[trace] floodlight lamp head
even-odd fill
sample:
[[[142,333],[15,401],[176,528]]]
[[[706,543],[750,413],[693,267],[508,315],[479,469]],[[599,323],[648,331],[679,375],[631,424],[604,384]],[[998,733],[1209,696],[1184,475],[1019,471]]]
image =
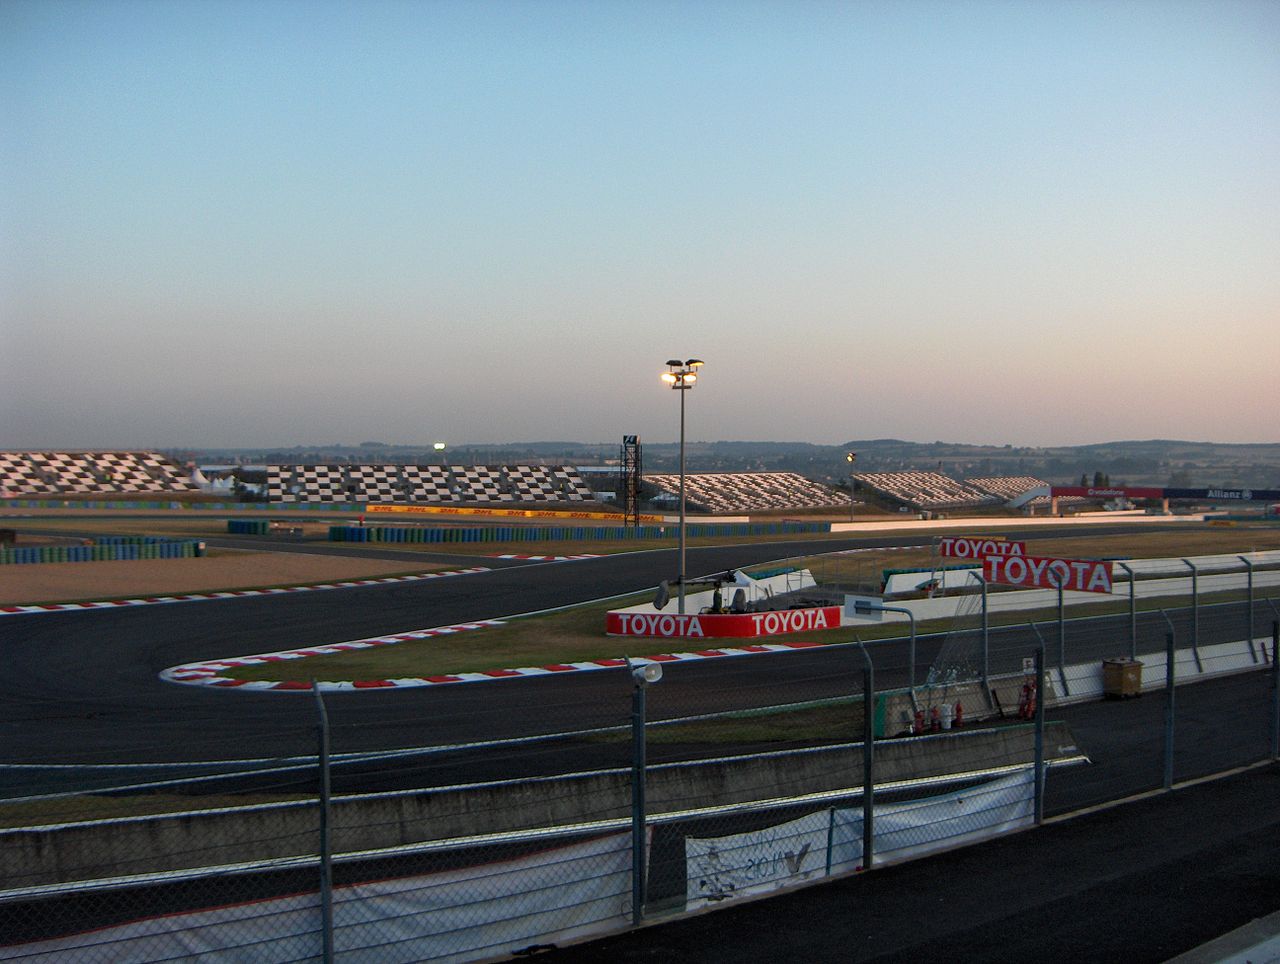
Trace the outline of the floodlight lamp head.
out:
[[[847,462],[851,464],[855,462],[857,456],[856,452],[848,452],[845,457]]]
[[[683,362],[678,359],[671,359],[665,363],[670,367],[677,368],[682,366]]]
[[[684,364],[690,368],[698,368],[704,366],[706,363],[699,359],[690,359]]]
[[[677,375],[671,372],[663,372],[660,377],[663,382],[673,386],[677,383],[678,379]]]
[[[632,676],[637,686],[643,687],[661,680],[663,673],[661,664],[655,663],[649,663],[639,666],[632,667]]]

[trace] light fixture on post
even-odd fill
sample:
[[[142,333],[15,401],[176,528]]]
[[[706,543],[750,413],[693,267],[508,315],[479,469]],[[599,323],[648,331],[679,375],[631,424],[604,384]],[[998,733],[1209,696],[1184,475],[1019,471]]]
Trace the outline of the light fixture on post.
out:
[[[854,466],[857,456],[856,452],[851,451],[846,453],[845,459],[849,466],[850,475],[849,479],[850,493],[850,522],[854,522]]]
[[[697,370],[705,364],[699,359],[678,360],[674,359],[667,362],[669,370],[661,374],[661,379],[673,389],[681,392],[680,399],[679,487],[678,572],[678,613],[685,614],[685,583],[686,579],[685,556],[685,531],[686,509],[685,484],[685,397],[683,393],[692,388],[698,379]]]

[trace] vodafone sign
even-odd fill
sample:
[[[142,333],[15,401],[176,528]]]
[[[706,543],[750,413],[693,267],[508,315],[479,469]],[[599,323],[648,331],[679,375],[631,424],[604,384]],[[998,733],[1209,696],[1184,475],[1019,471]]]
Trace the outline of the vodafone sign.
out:
[[[939,540],[939,552],[942,556],[959,558],[980,559],[989,556],[1025,556],[1025,543],[990,539],[980,539],[965,537],[945,537]]]
[[[614,611],[606,614],[606,634],[617,635],[669,638],[745,638],[832,629],[841,626],[841,607],[817,607],[813,608],[742,614],[665,614],[657,612],[638,612]]]
[[[1015,586],[1073,590],[1108,594],[1112,592],[1112,563],[1102,561],[1016,556],[1003,557],[989,556],[983,560],[984,577],[989,582]]]

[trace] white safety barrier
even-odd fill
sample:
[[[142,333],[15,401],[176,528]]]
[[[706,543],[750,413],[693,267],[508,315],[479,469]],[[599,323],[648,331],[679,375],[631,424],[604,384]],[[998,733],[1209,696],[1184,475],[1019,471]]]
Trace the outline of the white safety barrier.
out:
[[[438,873],[334,887],[334,955],[345,962],[466,961],[504,956],[534,945],[569,941],[624,928],[630,922],[631,836],[625,831],[509,860]],[[72,959],[222,961],[231,959],[267,962],[319,959],[322,949],[320,902],[316,891],[198,911],[149,917],[68,937],[0,948],[0,958],[54,964]]]
[[[861,808],[834,808],[759,830],[719,837],[686,839],[687,909],[692,910],[722,901],[792,887],[828,876],[861,869],[863,861],[863,813]],[[943,849],[966,845],[1029,826],[1034,822],[1034,768],[1027,767],[1013,774],[959,791],[902,803],[878,804],[873,807],[873,861],[876,865],[913,859]]]

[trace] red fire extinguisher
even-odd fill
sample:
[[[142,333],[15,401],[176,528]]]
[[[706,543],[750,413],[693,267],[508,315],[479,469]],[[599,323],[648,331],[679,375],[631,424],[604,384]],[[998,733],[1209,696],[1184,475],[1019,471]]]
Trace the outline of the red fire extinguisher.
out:
[[[1036,703],[1037,697],[1035,680],[1029,680],[1023,683],[1021,697],[1019,703],[1019,718],[1026,719],[1033,719],[1036,713]]]
[[[933,732],[941,732],[942,726],[940,712],[938,707],[934,706],[931,710],[930,715],[930,730]]]
[[[957,701],[954,707],[953,727],[958,728],[964,726],[963,713],[963,706],[961,702]]]
[[[924,714],[922,710],[918,709],[914,713],[913,732],[915,734],[922,734],[924,731]]]

